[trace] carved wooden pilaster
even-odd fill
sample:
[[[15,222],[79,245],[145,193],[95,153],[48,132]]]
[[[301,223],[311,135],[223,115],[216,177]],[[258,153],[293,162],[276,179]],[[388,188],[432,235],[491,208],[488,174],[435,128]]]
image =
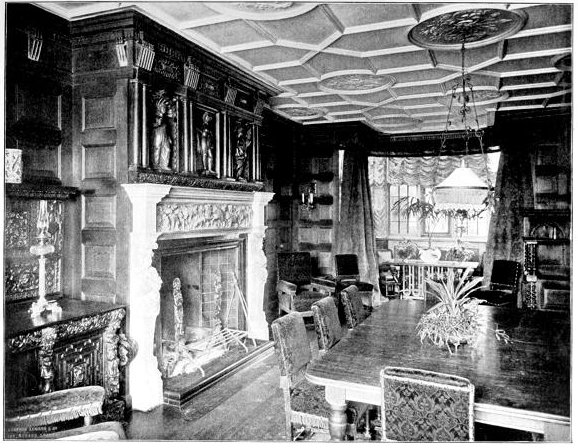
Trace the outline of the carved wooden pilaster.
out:
[[[119,393],[119,355],[118,351],[119,339],[118,331],[122,320],[126,314],[124,309],[112,311],[110,320],[103,334],[105,354],[104,381],[106,394],[106,397],[117,396]]]
[[[41,343],[39,353],[39,361],[41,381],[40,394],[48,393],[53,391],[54,370],[53,361],[53,351],[57,336],[57,330],[53,327],[42,329]]]
[[[534,309],[538,308],[537,297],[537,286],[536,263],[537,241],[525,241],[524,246],[524,271],[526,283],[523,307]]]

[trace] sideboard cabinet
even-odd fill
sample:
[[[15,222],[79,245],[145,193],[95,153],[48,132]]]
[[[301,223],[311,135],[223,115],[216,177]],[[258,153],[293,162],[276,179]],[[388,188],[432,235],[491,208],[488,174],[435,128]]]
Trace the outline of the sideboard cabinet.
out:
[[[125,366],[130,358],[132,350],[129,341],[122,332],[123,321],[126,313],[124,306],[98,302],[69,299],[62,299],[58,301],[62,311],[55,314],[46,314],[33,319],[28,312],[28,304],[21,303],[11,305],[6,308],[5,346],[6,368],[6,403],[21,397],[37,395],[54,391],[89,385],[102,385],[106,390],[104,414],[107,419],[121,420],[124,413],[124,403],[121,397],[121,376]]]

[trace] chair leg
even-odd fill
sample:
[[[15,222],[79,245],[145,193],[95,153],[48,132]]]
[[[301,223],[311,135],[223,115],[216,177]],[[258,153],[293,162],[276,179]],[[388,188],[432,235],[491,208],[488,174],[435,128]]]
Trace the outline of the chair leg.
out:
[[[92,423],[92,416],[84,416],[84,426],[90,426]]]
[[[366,420],[364,437],[368,440],[371,438],[370,429],[370,425],[369,406],[366,411],[366,415],[365,418]]]

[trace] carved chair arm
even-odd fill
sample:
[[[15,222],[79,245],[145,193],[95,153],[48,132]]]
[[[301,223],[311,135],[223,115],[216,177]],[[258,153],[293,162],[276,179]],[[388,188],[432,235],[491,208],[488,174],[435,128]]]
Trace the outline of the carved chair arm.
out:
[[[283,280],[279,280],[277,284],[277,292],[292,295],[296,294],[297,290],[297,285],[294,284],[290,282]]]

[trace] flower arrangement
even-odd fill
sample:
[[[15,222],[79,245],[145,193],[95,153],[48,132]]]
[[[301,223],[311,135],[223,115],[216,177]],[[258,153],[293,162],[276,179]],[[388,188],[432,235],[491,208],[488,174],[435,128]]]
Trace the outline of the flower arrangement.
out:
[[[479,328],[477,317],[478,306],[481,301],[470,296],[472,292],[480,288],[481,277],[470,279],[471,269],[466,269],[457,280],[454,273],[451,269],[445,280],[425,279],[431,291],[427,291],[439,301],[423,315],[416,327],[422,343],[427,339],[437,346],[447,348],[451,353],[455,353],[461,344],[474,342]]]

